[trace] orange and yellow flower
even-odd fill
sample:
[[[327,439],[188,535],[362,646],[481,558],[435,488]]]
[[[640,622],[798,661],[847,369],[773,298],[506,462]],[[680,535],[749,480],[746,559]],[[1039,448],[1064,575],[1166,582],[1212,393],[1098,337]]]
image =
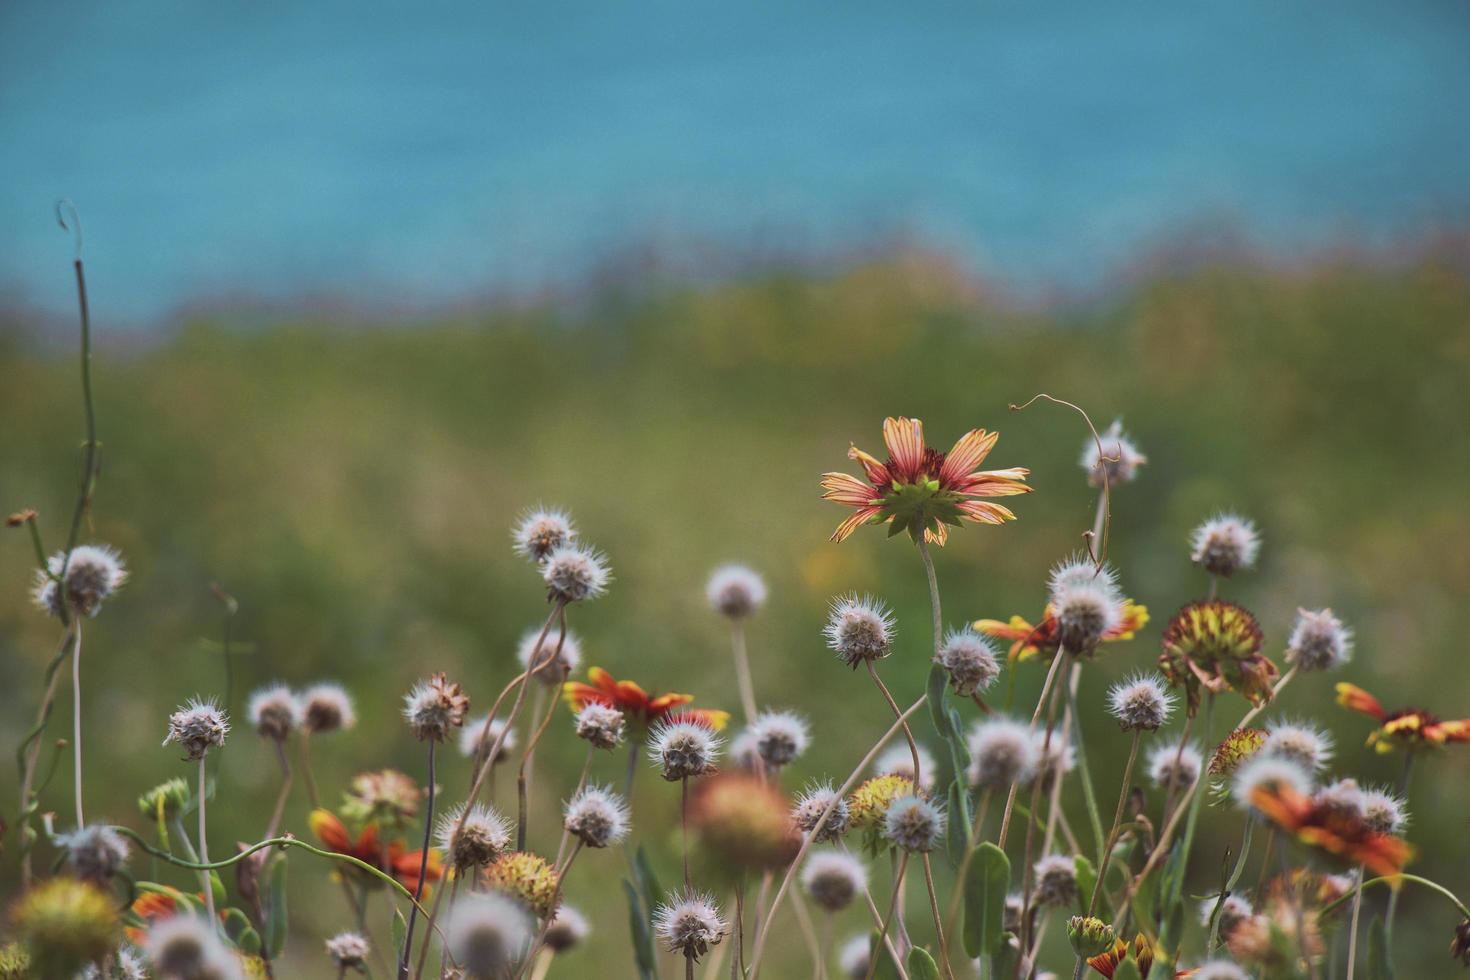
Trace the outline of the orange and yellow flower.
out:
[[[379,842],[377,827],[370,825],[354,838],[340,818],[325,809],[315,809],[309,817],[309,825],[320,842],[331,851],[353,857],[391,876],[411,891],[417,890],[423,850],[408,851],[401,840],[392,840],[385,847]],[[438,881],[442,876],[442,863],[438,850],[430,848],[425,876],[426,883]]]
[[[1008,662],[1012,664],[1044,654],[1049,660],[1059,648],[1059,627],[1052,608],[1048,605],[1039,624],[1033,625],[1022,617],[1014,614],[1007,622],[989,619],[978,620],[973,624],[974,630],[997,639],[1013,641],[1008,653]],[[1124,603],[1120,622],[1102,634],[1102,642],[1114,642],[1132,639],[1149,621],[1149,615],[1146,607],[1127,599]]]
[[[1122,939],[1116,939],[1113,949],[1086,960],[1089,966],[1104,977],[1111,979],[1123,961],[1131,959],[1136,967],[1139,976],[1148,976],[1156,954],[1153,945],[1141,934],[1137,934],[1131,946]],[[1188,977],[1191,971],[1178,971],[1173,975],[1177,978]]]
[[[1426,711],[1418,709],[1406,709],[1388,712],[1372,694],[1350,683],[1339,683],[1336,687],[1338,704],[1369,716],[1379,722],[1379,727],[1370,734],[1367,741],[1380,753],[1390,752],[1397,744],[1412,749],[1423,745],[1443,745],[1450,742],[1470,742],[1470,719],[1443,721]]]
[[[823,498],[854,509],[854,513],[838,526],[831,539],[840,542],[863,524],[890,524],[889,536],[907,531],[916,542],[921,532],[926,540],[942,547],[947,539],[947,525],[958,527],[967,522],[997,525],[1016,517],[1008,508],[981,499],[1027,493],[1033,489],[1024,482],[1030,471],[1024,468],[984,471],[978,469],[997,441],[999,434],[976,428],[964,434],[946,454],[925,445],[922,420],[890,417],[884,421],[883,437],[889,455],[886,463],[852,446],[847,457],[862,464],[866,481],[842,472],[827,472],[822,479]]]
[[[634,681],[618,681],[601,667],[591,667],[587,673],[588,683],[570,681],[563,684],[563,696],[574,711],[579,711],[589,703],[602,703],[618,709],[632,722],[646,726],[671,719],[676,715],[683,719],[703,724],[715,730],[724,729],[729,717],[728,712],[709,709],[687,709],[683,707],[693,700],[693,695],[678,693],[650,695]]]
[[[1251,794],[1252,805],[1273,822],[1303,843],[1327,852],[1352,864],[1364,865],[1378,875],[1387,876],[1399,874],[1412,856],[1412,847],[1399,837],[1372,831],[1360,816],[1341,807],[1322,804],[1282,781],[1257,787]]]

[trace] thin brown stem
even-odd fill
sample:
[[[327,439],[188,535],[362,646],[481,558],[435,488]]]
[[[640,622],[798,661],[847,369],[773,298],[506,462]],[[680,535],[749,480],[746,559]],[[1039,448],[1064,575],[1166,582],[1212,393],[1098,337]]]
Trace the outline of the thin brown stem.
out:
[[[436,791],[436,751],[437,741],[431,738],[428,742],[427,767],[427,778],[428,782],[422,846],[419,871],[413,894],[413,900],[398,969],[399,980],[407,980],[419,905],[425,883],[432,830]],[[425,949],[427,949],[432,931],[431,925],[425,933]]]
[[[747,725],[752,724],[757,714],[757,702],[755,697],[753,677],[749,660],[743,622],[739,618],[731,619],[731,635],[732,653],[741,704]]]
[[[925,851],[922,856],[927,894],[936,931],[941,963],[945,974],[951,980],[955,980],[943,921],[941,915],[933,876],[930,855]]]
[[[681,778],[681,811],[680,815],[682,843],[683,879],[685,895],[691,892],[691,882],[689,866],[688,811],[688,777]]]
[[[1034,729],[1053,689],[1065,651],[1059,649],[1054,657],[1046,677],[1029,725]],[[997,846],[1004,850],[1007,841],[1015,802],[1019,787],[1019,780],[1013,780],[1010,785],[997,841]]]
[[[1360,864],[1357,870],[1357,879],[1354,891],[1350,925],[1346,971],[1346,980],[1354,980],[1357,940],[1362,902],[1364,875],[1364,867]]]
[[[207,840],[206,813],[206,780],[205,759],[206,753],[202,753],[198,761],[198,850],[201,864],[210,864]],[[201,872],[203,882],[208,919],[214,929],[218,929],[218,919],[215,908],[211,871],[206,870]]]
[[[1054,772],[1049,772],[1045,767],[1045,761],[1048,757],[1062,688],[1055,685],[1047,711],[1047,721],[1041,748],[1042,765],[1033,778],[1023,862],[1022,909],[1030,908],[1033,880],[1033,860],[1038,807],[1042,790],[1047,778],[1059,781],[1062,775],[1059,761]],[[1031,923],[1029,919],[1023,919],[1020,941],[1022,950],[1030,950],[1032,943]],[[1065,649],[1058,649],[1058,660],[1065,656]]]
[[[1133,737],[1120,788],[1119,797],[1112,825],[1106,837],[1101,862],[1097,870],[1097,879],[1085,913],[1089,916],[1093,914],[1104,886],[1107,870],[1107,865],[1115,845],[1129,793],[1131,780],[1138,754],[1142,734],[1142,730],[1134,730]]]
[[[26,752],[20,787],[21,837],[21,846],[24,850],[21,862],[22,890],[29,889],[32,875],[32,864],[31,851],[26,842],[33,802],[32,790],[41,752],[42,735],[53,708],[62,673],[59,668],[67,647],[72,643],[72,632],[69,627],[64,632],[56,653],[51,662],[47,686],[37,712],[37,716]]]
[[[85,826],[83,811],[82,726],[81,682],[80,656],[82,633],[81,617],[77,616],[73,626],[74,641],[72,653],[74,787],[76,825],[79,830]]]
[[[300,747],[299,751],[302,771],[309,798],[313,809],[319,809],[321,806],[319,793],[310,761],[310,734],[303,730],[299,742]]]
[[[868,672],[894,715],[900,722],[911,753],[914,773],[913,784],[917,793],[922,785],[920,769],[920,757],[917,745],[909,726],[896,702],[878,674],[873,660],[869,659],[865,661]]]
[[[892,922],[896,915],[900,903],[901,887],[909,856],[907,851],[901,853],[895,875],[892,898],[889,911],[885,916],[879,931],[879,939],[880,945],[887,935]],[[879,958],[879,949],[873,948],[870,954],[868,968],[865,975],[864,980],[872,980],[875,975]]]
[[[282,775],[282,784],[272,811],[265,837],[276,837],[283,815],[284,809],[293,781],[291,768],[282,741],[277,739],[272,739],[272,743],[275,750]]]

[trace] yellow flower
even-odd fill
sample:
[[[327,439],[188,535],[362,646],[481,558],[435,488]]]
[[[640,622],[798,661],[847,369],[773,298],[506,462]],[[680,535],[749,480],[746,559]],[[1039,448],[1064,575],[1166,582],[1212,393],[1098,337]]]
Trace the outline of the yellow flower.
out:
[[[869,779],[854,790],[849,798],[850,825],[856,829],[871,830],[880,829],[889,807],[895,800],[914,794],[914,785],[911,779],[895,775],[884,775]]]
[[[538,855],[528,852],[513,852],[503,856],[488,867],[485,873],[485,883],[521,900],[541,919],[549,918],[554,912],[557,899],[557,875],[548,862]]]

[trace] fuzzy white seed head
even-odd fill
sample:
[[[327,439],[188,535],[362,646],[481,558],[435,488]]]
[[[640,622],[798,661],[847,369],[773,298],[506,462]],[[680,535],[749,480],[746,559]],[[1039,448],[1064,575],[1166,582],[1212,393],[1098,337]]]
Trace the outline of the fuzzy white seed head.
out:
[[[1315,797],[1315,803],[1335,813],[1346,817],[1359,819],[1363,818],[1364,793],[1356,780],[1348,778],[1338,780],[1319,789]]]
[[[1345,663],[1351,658],[1353,647],[1353,631],[1347,627],[1328,608],[1314,611],[1300,609],[1289,639],[1285,659],[1305,671],[1319,671],[1334,668]]]
[[[835,652],[840,660],[854,669],[859,665],[887,657],[891,652],[894,633],[894,617],[884,603],[872,597],[850,594],[835,598],[831,604],[828,620],[823,631],[830,649]]]
[[[1191,560],[1212,574],[1228,578],[1239,570],[1254,567],[1260,548],[1260,535],[1254,523],[1236,514],[1221,513],[1205,521],[1194,530],[1191,536]]]
[[[1377,789],[1363,790],[1362,802],[1363,818],[1369,829],[1376,833],[1399,835],[1407,825],[1409,817],[1404,801],[1399,797],[1385,790]]]
[[[60,551],[48,557],[46,570],[37,570],[31,596],[36,604],[50,615],[60,617],[61,609],[56,581],[64,575],[69,610],[80,615],[95,616],[104,601],[127,581],[128,572],[120,555],[114,548],[104,545],[80,545],[71,551],[69,562],[65,551]]]
[[[843,975],[851,980],[863,980],[867,976],[870,959],[870,937],[865,933],[852,936],[844,942],[839,952],[839,965]]]
[[[368,940],[361,934],[353,932],[341,932],[326,941],[325,946],[328,955],[339,969],[358,969],[365,965],[370,951]]]
[[[564,903],[557,910],[555,916],[547,927],[544,939],[545,945],[555,953],[566,952],[585,941],[591,930],[588,920],[576,909]]]
[[[926,853],[934,850],[943,838],[946,827],[946,815],[942,807],[932,801],[915,796],[907,796],[894,801],[888,808],[884,818],[883,837],[905,851]]]
[[[523,514],[517,521],[512,531],[513,546],[516,553],[533,561],[539,563],[558,547],[572,543],[576,537],[577,533],[572,521],[564,511],[538,507]]]
[[[1033,868],[1035,883],[1034,901],[1040,906],[1053,907],[1064,907],[1074,904],[1078,897],[1078,884],[1075,858],[1065,855],[1050,855],[1038,861]]]
[[[732,620],[741,620],[749,617],[763,605],[767,596],[767,588],[760,575],[745,566],[730,564],[715,569],[707,584],[706,593],[710,606],[718,613]]]
[[[1107,562],[1100,566],[1086,553],[1076,552],[1052,568],[1048,577],[1048,599],[1054,604],[1057,596],[1070,590],[1085,586],[1099,589],[1119,603],[1123,598],[1115,567]]]
[[[850,827],[850,808],[846,798],[838,795],[830,782],[809,786],[797,798],[792,809],[792,820],[802,832],[814,831],[822,814],[831,806],[832,811],[814,840],[819,843],[839,840]]]
[[[1037,762],[1030,780],[1041,780],[1042,787],[1050,787],[1054,779],[1069,773],[1076,767],[1076,748],[1070,738],[1064,741],[1060,732],[1053,731],[1048,740],[1044,727],[1039,727],[1030,734],[1035,745]]]
[[[1155,745],[1149,752],[1146,761],[1149,778],[1159,788],[1166,791],[1171,789],[1178,791],[1192,785],[1199,776],[1203,763],[1203,758],[1199,749],[1191,743],[1183,743],[1182,750],[1179,742]]]
[[[750,727],[755,740],[755,748],[765,765],[773,769],[779,769],[788,765],[805,752],[809,744],[809,733],[806,721],[796,713],[788,711],[765,711],[758,715]]]
[[[686,891],[675,896],[671,902],[659,906],[654,910],[653,925],[659,938],[670,952],[677,952],[692,960],[703,956],[724,937],[728,925],[720,918],[719,911],[711,896]]]
[[[547,587],[549,599],[567,603],[579,602],[596,598],[605,592],[611,579],[611,573],[606,556],[590,546],[578,545],[562,545],[552,550],[541,565],[543,579]]]
[[[1156,731],[1166,723],[1175,704],[1176,698],[1165,686],[1163,680],[1155,675],[1140,674],[1129,678],[1113,686],[1108,693],[1109,710],[1124,731]]]
[[[607,787],[587,786],[567,801],[564,808],[564,829],[590,848],[603,848],[620,843],[629,833],[629,810],[624,798]]]
[[[464,803],[452,809],[439,818],[436,828],[436,837],[440,849],[455,869],[462,870],[486,867],[510,849],[512,841],[510,825],[497,811],[483,804],[474,803],[466,815]]]
[[[582,661],[581,643],[577,635],[568,630],[564,635],[554,630],[548,631],[543,640],[540,628],[532,628],[523,634],[518,647],[517,656],[523,668],[535,671],[533,675],[543,685],[558,689],[579,666]],[[532,660],[533,652],[535,656],[534,666]]]
[[[1002,927],[1005,932],[1019,933],[1024,909],[1024,899],[1022,894],[1018,892],[1011,892],[1006,895],[1003,907],[1003,922]]]
[[[213,699],[192,699],[169,717],[168,732],[162,744],[176,743],[183,747],[190,761],[196,761],[202,758],[209,749],[222,747],[230,729],[228,718]]]
[[[1210,927],[1212,917],[1216,915],[1216,906],[1219,905],[1218,919],[1219,935],[1223,938],[1227,937],[1236,925],[1253,915],[1253,909],[1249,902],[1240,895],[1228,895],[1221,901],[1218,895],[1212,895],[1201,900],[1199,907],[1200,924],[1206,928]]]
[[[462,726],[470,699],[462,693],[459,684],[448,681],[443,673],[436,673],[426,681],[420,681],[405,695],[403,714],[414,737],[421,741],[445,742],[454,730]]]
[[[483,756],[488,753],[503,732],[505,736],[496,754],[495,763],[503,762],[517,746],[517,735],[514,729],[507,731],[507,721],[498,718],[490,722],[487,730],[485,722],[487,717],[483,715],[466,721],[458,736],[459,750],[463,756],[483,762]]]
[[[970,697],[987,689],[994,683],[1000,671],[998,652],[990,639],[967,627],[948,632],[935,660],[946,672],[951,687],[957,696]]]
[[[103,824],[93,824],[60,836],[57,843],[65,853],[66,864],[78,878],[105,884],[126,865],[130,852],[129,842],[114,828]]]
[[[243,980],[244,974],[237,958],[223,945],[212,926],[200,917],[184,914],[161,919],[149,929],[146,950],[153,972],[162,978],[197,978],[201,980]]]
[[[626,721],[622,712],[609,705],[594,701],[585,704],[575,717],[575,728],[577,736],[597,748],[611,750],[620,745],[624,737]]]
[[[1237,804],[1246,809],[1254,808],[1253,797],[1257,790],[1267,790],[1279,786],[1287,787],[1302,796],[1310,796],[1313,791],[1312,775],[1300,762],[1288,757],[1259,753],[1243,764],[1235,774],[1232,791]]]
[[[906,742],[898,742],[891,745],[878,755],[873,764],[872,770],[875,775],[895,775],[915,782],[913,752]],[[919,757],[920,771],[918,785],[926,792],[932,791],[936,783],[936,763],[933,754],[921,743],[915,743]]]
[[[1250,980],[1250,974],[1234,963],[1224,960],[1211,960],[1196,968],[1191,975],[1192,980]]]
[[[259,736],[281,742],[288,738],[302,713],[301,708],[295,695],[283,684],[272,684],[253,693],[248,701],[248,715],[252,725]]]
[[[722,742],[719,736],[710,728],[698,722],[676,720],[659,725],[652,733],[650,738],[649,757],[666,780],[673,781],[703,775],[713,770]]]
[[[749,727],[743,729],[732,738],[728,747],[728,754],[732,765],[741,769],[753,771],[758,770],[763,764],[758,750],[756,733]]]
[[[1090,560],[1074,558],[1057,567],[1051,575],[1050,604],[1058,626],[1058,640],[1066,650],[1075,654],[1091,654],[1106,632],[1115,628],[1122,622],[1124,600],[1118,590],[1115,573],[1108,565],[1098,569]]]
[[[1028,781],[1034,773],[1039,760],[1038,748],[1027,725],[1008,718],[998,717],[976,723],[967,739],[972,759],[968,774],[970,783],[980,789],[1005,790],[1011,783]]]
[[[867,870],[862,861],[850,854],[837,851],[820,851],[808,856],[802,870],[800,880],[802,887],[818,906],[828,913],[839,912],[848,907],[867,886]]]
[[[1138,467],[1146,463],[1147,459],[1123,431],[1121,419],[1115,421],[1095,439],[1089,437],[1085,443],[1079,463],[1087,473],[1089,483],[1097,488],[1103,486],[1105,477],[1108,486],[1115,487],[1135,480]]]
[[[1298,763],[1309,772],[1319,772],[1332,757],[1333,743],[1330,734],[1305,723],[1283,722],[1273,722],[1266,727],[1267,734],[1260,750],[1261,754],[1284,758]]]
[[[461,895],[451,908],[446,926],[446,934],[451,955],[466,972],[466,976],[475,980],[504,980],[521,963],[529,950],[534,923],[529,913],[521,903],[500,892],[480,891]]]
[[[341,686],[333,683],[321,683],[308,688],[299,695],[300,716],[298,725],[309,734],[322,734],[353,728],[357,722],[351,697]]]

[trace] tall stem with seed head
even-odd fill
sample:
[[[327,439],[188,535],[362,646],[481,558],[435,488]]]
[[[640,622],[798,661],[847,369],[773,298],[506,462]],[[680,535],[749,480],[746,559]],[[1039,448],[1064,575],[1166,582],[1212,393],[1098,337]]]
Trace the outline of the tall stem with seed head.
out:
[[[80,660],[82,630],[81,618],[78,616],[73,626],[74,641],[72,653],[74,781],[75,813],[77,828],[81,830],[85,825],[83,811],[82,725],[81,683]]]
[[[894,878],[893,895],[888,913],[886,914],[879,932],[879,945],[872,949],[866,974],[863,980],[873,980],[880,957],[881,945],[886,936],[900,904],[901,887],[906,869],[909,856],[907,851],[903,851],[900,855]]]
[[[201,864],[210,864],[207,840],[206,809],[206,776],[205,761],[207,753],[202,753],[198,761],[198,847]],[[202,872],[204,890],[207,913],[212,928],[218,929],[218,919],[216,914],[212,881],[212,872],[207,870]]]
[[[437,740],[431,738],[428,742],[428,784],[423,839],[418,876],[413,895],[414,901],[411,908],[404,944],[398,968],[399,980],[407,980],[419,904],[425,884],[432,831],[436,789],[436,752]],[[431,932],[426,928],[425,944],[427,948]]]

